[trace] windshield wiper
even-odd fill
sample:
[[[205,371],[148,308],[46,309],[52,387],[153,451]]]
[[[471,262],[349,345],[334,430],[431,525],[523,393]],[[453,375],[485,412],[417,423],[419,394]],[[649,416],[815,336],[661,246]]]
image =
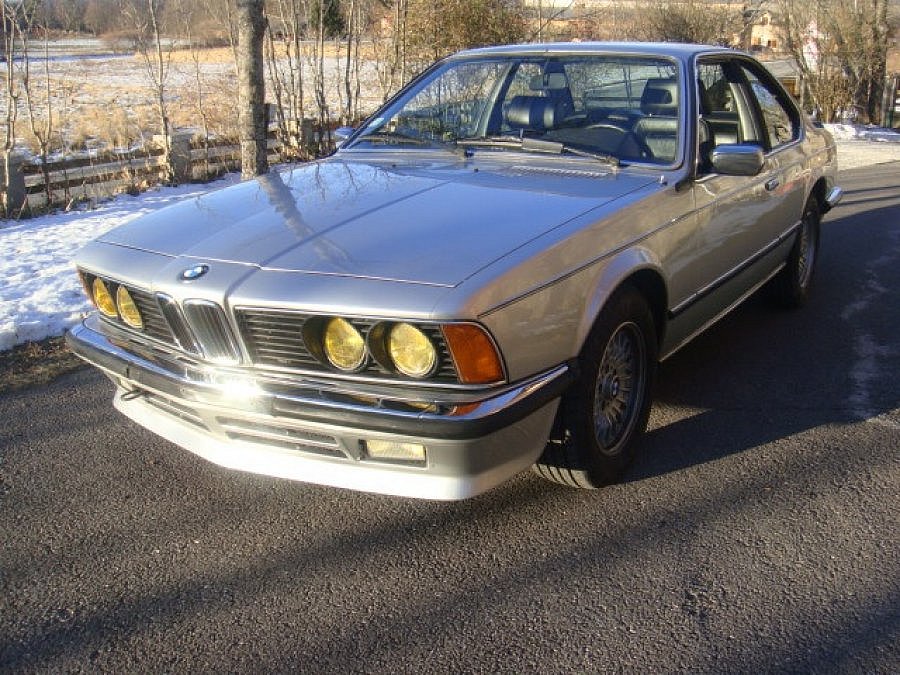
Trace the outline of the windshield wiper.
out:
[[[620,165],[619,159],[614,156],[600,152],[582,149],[575,147],[556,141],[525,137],[522,140],[521,148],[526,151],[541,152],[551,154],[561,154],[566,153],[578,156],[592,158],[598,160],[616,167]]]
[[[517,136],[512,136],[497,135],[493,136],[476,136],[459,138],[455,140],[456,146],[467,147],[508,147],[520,149],[522,145],[522,139]]]
[[[536,152],[550,154],[561,154],[566,153],[598,160],[616,167],[620,165],[619,159],[614,156],[599,152],[581,149],[560,142],[529,137],[499,136],[486,136],[482,137],[470,137],[457,139],[456,145],[466,147],[505,147],[517,149],[528,152]]]

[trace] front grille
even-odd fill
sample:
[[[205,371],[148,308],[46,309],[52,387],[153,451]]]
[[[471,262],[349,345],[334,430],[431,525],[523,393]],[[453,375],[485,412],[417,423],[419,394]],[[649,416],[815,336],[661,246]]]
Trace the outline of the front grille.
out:
[[[300,314],[277,312],[266,312],[238,309],[236,313],[239,325],[252,361],[257,364],[295,369],[318,369],[321,365],[307,350],[302,337],[303,326],[308,317]]]
[[[150,293],[126,285],[141,315],[144,325],[143,332],[156,339],[169,344],[175,344],[174,336],[168,324],[154,295]]]
[[[257,365],[270,367],[317,372],[335,372],[330,368],[324,365],[311,353],[304,341],[303,334],[304,323],[314,317],[306,314],[265,309],[249,308],[238,308],[236,312],[237,322],[252,362]],[[439,326],[431,324],[416,324],[436,345],[440,362],[438,370],[430,381],[457,383],[458,379],[455,367]],[[371,358],[361,373],[367,376],[413,380],[385,370]],[[344,317],[365,337],[378,320]]]
[[[143,395],[144,401],[159,410],[167,414],[204,430],[208,430],[208,428],[199,415],[192,409],[186,406],[171,400],[146,391]]]
[[[346,457],[338,440],[334,437],[285,426],[235,418],[217,417],[216,421],[229,439],[280,447],[288,450],[342,458]]]
[[[219,363],[237,363],[239,359],[239,354],[230,328],[227,323],[223,310],[220,306],[212,302],[197,300],[189,300],[184,303],[184,312],[203,353],[208,360]]]
[[[162,293],[158,293],[156,297],[163,314],[171,329],[175,338],[180,346],[189,353],[198,354],[200,349],[177,303],[172,297]]]
[[[217,364],[238,364],[241,360],[240,345],[221,306],[211,301],[188,299],[181,306],[172,298],[162,293],[157,294],[125,284],[142,318],[144,328],[136,330],[117,318],[101,317],[136,336],[142,335]],[[305,322],[322,317],[295,312],[257,308],[239,308],[234,312],[238,328],[252,364],[260,367],[317,373],[335,373],[335,369],[321,362],[306,346],[303,335]],[[437,383],[459,384],[457,371],[440,327],[435,324],[415,324],[433,341],[438,353],[438,370],[427,380]],[[369,377],[415,382],[420,381],[385,369],[372,357],[358,374]],[[365,337],[381,319],[346,318]],[[80,270],[85,289],[90,289],[97,276]],[[113,297],[121,283],[102,276]]]

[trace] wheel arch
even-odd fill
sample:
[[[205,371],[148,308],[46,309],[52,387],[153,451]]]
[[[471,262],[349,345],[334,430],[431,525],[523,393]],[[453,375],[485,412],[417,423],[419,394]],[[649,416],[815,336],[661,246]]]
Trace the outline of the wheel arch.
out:
[[[813,185],[810,191],[810,196],[815,198],[820,208],[820,213],[825,214],[830,208],[827,199],[828,184],[825,175],[819,177]]]
[[[662,345],[665,333],[668,302],[668,290],[659,262],[654,254],[645,249],[632,249],[621,253],[607,265],[588,299],[578,335],[578,343],[576,352],[580,353],[589,334],[606,302],[619,288],[629,285],[636,289],[648,303],[654,322],[658,348]]]

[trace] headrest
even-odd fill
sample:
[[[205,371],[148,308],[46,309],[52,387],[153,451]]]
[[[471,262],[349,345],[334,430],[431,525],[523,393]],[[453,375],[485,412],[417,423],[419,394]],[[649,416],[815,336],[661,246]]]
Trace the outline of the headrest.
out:
[[[561,72],[549,72],[541,75],[537,75],[531,78],[529,85],[530,90],[534,91],[555,90],[562,90],[568,87],[566,75]]]
[[[511,99],[505,111],[506,122],[511,128],[541,131],[555,127],[557,102],[547,97],[529,96],[516,96]]]
[[[673,78],[652,78],[647,81],[641,97],[641,111],[648,115],[676,115],[678,107],[678,92],[677,81]]]

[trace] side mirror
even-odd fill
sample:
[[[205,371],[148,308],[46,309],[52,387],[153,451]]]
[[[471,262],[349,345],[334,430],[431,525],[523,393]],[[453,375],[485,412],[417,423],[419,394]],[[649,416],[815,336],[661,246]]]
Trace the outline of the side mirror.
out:
[[[711,163],[714,170],[719,173],[727,175],[746,176],[754,176],[760,173],[764,165],[764,154],[762,148],[757,145],[724,144],[715,147],[711,154]]]
[[[355,129],[353,127],[340,127],[334,130],[333,137],[336,148],[340,148],[350,137],[354,133]]]

